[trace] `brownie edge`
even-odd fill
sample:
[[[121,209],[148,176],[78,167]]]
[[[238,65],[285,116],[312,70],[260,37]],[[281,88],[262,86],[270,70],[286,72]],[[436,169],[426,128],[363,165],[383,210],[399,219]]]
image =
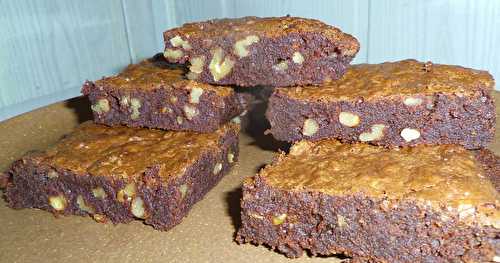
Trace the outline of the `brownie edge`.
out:
[[[393,199],[360,193],[344,194],[330,194],[325,192],[312,190],[304,185],[310,185],[306,176],[297,177],[295,172],[287,170],[275,162],[264,169],[276,169],[282,175],[280,181],[276,183],[277,177],[270,181],[268,172],[261,172],[255,177],[246,179],[243,187],[242,210],[241,214],[242,224],[237,233],[236,240],[240,244],[248,242],[259,245],[263,244],[292,258],[299,257],[307,250],[313,255],[331,256],[340,254],[351,257],[354,262],[497,262],[500,258],[500,223],[498,219],[498,178],[500,178],[500,158],[487,150],[480,150],[473,153],[479,165],[483,167],[485,176],[496,188],[497,203],[486,204],[489,214],[479,215],[477,211],[466,205],[462,206],[456,211],[447,207],[436,208],[410,198]],[[374,172],[372,180],[365,183],[376,186],[385,180],[380,174]],[[444,189],[437,195],[444,197],[448,192]],[[470,193],[481,199],[480,193]],[[338,179],[338,184],[343,185],[342,179]],[[319,185],[324,181],[316,180]],[[471,222],[466,218],[474,218]],[[386,167],[387,171],[394,168]],[[278,158],[283,161],[283,155]]]
[[[114,128],[86,123],[83,128],[99,129],[102,136],[96,140],[90,139],[81,143],[81,149],[97,147],[103,145],[111,145],[93,155],[103,155],[92,165],[85,166],[65,151],[75,146],[79,147],[78,140],[72,139],[82,135],[76,132],[63,139],[59,147],[52,148],[44,152],[32,153],[13,163],[11,168],[5,173],[9,176],[5,191],[5,197],[9,207],[16,209],[27,208],[37,208],[48,211],[56,215],[69,215],[92,216],[97,222],[127,223],[135,219],[139,219],[159,230],[168,230],[181,222],[193,206],[227,174],[238,159],[238,125],[227,125],[220,130],[218,134],[204,134],[158,131],[120,127]],[[171,163],[162,161],[162,142],[156,142],[152,138],[163,137],[168,145],[178,147],[169,151],[165,156],[171,160],[184,160],[184,162]],[[149,144],[148,159],[141,160],[141,154],[136,150]],[[193,149],[188,161],[183,148],[189,142],[186,150]],[[169,156],[176,151],[180,156]],[[125,158],[132,160],[130,164],[126,163]],[[123,146],[126,151],[116,151]],[[114,163],[114,168],[110,167],[110,162]],[[133,166],[143,163],[143,167]]]

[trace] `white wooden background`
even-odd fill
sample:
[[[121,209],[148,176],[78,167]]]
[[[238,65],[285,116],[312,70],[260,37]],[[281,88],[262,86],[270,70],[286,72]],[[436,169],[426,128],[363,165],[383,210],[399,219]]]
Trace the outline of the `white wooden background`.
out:
[[[80,86],[85,79],[95,79],[115,73],[129,63],[136,62],[162,50],[162,32],[166,29],[180,25],[186,22],[221,17],[237,17],[249,15],[264,16],[281,16],[286,14],[320,19],[356,36],[363,46],[354,63],[375,63],[406,58],[413,58],[440,63],[456,64],[488,70],[500,80],[500,0],[316,0],[177,0],[84,0],[0,0],[0,120],[58,101],[79,95]]]

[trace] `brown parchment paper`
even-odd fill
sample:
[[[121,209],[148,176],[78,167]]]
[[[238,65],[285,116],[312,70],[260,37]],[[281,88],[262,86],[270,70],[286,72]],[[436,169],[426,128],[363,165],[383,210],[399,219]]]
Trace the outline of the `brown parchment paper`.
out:
[[[50,213],[34,209],[15,210],[7,208],[3,199],[0,202],[0,262],[157,262],[282,262],[286,261],[301,262],[339,262],[340,260],[332,257],[324,258],[312,258],[306,255],[299,259],[290,260],[264,246],[238,245],[233,241],[236,230],[240,223],[239,216],[239,200],[241,196],[240,186],[243,178],[254,175],[263,165],[271,161],[274,151],[283,146],[274,141],[269,137],[254,131],[240,136],[240,161],[226,177],[201,201],[195,205],[183,222],[168,232],[157,231],[138,220],[126,225],[99,224],[88,217],[71,216],[56,218]],[[85,98],[77,98],[45,107],[0,123],[0,171],[4,171],[11,163],[27,151],[35,149],[42,149],[54,143],[64,134],[68,133],[79,123],[91,118],[88,102]],[[499,132],[497,132],[495,140],[490,147],[496,154],[500,154]],[[498,114],[500,93],[496,92]]]

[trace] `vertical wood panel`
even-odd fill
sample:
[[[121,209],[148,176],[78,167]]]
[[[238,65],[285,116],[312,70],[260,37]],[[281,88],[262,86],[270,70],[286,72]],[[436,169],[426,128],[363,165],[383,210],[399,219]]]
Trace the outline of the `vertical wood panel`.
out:
[[[143,1],[127,0],[122,0],[123,14],[125,19],[125,23],[130,54],[133,64],[151,55],[154,49],[156,49],[158,38],[157,34],[154,31],[154,22],[152,1],[147,0]]]
[[[68,1],[64,0],[42,1],[18,0],[14,1],[0,1],[0,34],[2,38],[0,42],[0,79],[1,83],[0,94],[0,109],[9,106],[21,103],[26,103],[27,110],[32,109],[37,102],[29,103],[29,100],[44,97],[49,98],[44,103],[52,103],[51,94],[64,94],[72,96],[78,95],[81,84],[86,79],[92,79],[99,78],[104,75],[115,73],[130,61],[122,9],[120,0],[106,1]],[[7,115],[3,109],[0,115]]]
[[[397,60],[407,58],[415,58],[421,60],[431,60],[438,63],[457,64],[475,68],[488,70],[500,81],[500,47],[500,1],[476,0],[442,0],[414,1],[378,0],[372,2],[370,12],[370,25],[368,55],[368,62],[374,63]]]

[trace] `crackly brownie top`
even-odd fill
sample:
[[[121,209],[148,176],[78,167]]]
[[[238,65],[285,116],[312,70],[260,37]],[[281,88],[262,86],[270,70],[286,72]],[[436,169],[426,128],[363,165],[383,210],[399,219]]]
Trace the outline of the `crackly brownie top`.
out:
[[[293,34],[299,34],[316,33],[325,36],[328,40],[338,43],[337,46],[342,54],[348,56],[354,56],[359,50],[359,42],[351,35],[345,33],[335,27],[326,24],[318,20],[295,17],[241,17],[243,18],[217,19],[193,23],[187,23],[180,27],[169,30],[164,33],[164,37],[172,37],[172,35],[179,35],[188,38],[205,38],[203,39],[217,38],[221,36],[226,36],[238,38],[239,35],[245,36],[250,34],[268,38],[278,38]]]
[[[230,130],[238,131],[238,125],[231,123],[223,126],[213,133],[176,132],[150,129],[121,127],[112,127],[86,122],[51,148],[44,152],[27,156],[38,162],[42,162],[57,169],[70,170],[80,175],[88,174],[98,176],[106,176],[116,178],[122,178],[126,180],[136,180],[140,178],[146,169],[157,167],[160,180],[165,182],[174,177],[181,176],[186,170],[191,165],[205,153],[218,150],[220,139]]]
[[[170,64],[165,60],[162,54],[160,54],[148,59],[147,59],[137,64],[132,64],[125,68],[122,72],[115,76],[108,77],[95,81],[96,88],[104,87],[105,88],[135,90],[152,90],[160,88],[167,89],[175,88],[178,89],[191,89],[192,87],[196,87],[215,92],[220,96],[226,96],[232,94],[233,91],[230,87],[216,86],[185,79],[184,75],[185,71],[182,66]]]
[[[274,163],[264,168],[259,175],[271,185],[285,190],[296,191],[318,191],[333,195],[347,195],[361,193],[378,198],[386,198],[394,200],[411,200],[458,211],[461,216],[475,215],[480,214],[479,218],[480,222],[500,228],[500,196],[492,182],[473,153],[457,145],[421,146],[391,149],[364,144],[343,144],[335,140],[323,140],[317,142],[301,141],[295,144],[288,155],[281,154]]]
[[[360,64],[351,66],[340,80],[326,83],[319,87],[313,86],[286,88],[278,88],[277,92],[296,99],[314,101],[355,100],[360,98],[371,99],[379,97],[398,96],[425,95],[439,93],[466,95],[473,94],[480,90],[492,90],[494,86],[494,80],[488,72],[451,65],[433,64],[429,62],[425,63],[414,60],[403,60],[395,62],[387,62],[380,64]]]

